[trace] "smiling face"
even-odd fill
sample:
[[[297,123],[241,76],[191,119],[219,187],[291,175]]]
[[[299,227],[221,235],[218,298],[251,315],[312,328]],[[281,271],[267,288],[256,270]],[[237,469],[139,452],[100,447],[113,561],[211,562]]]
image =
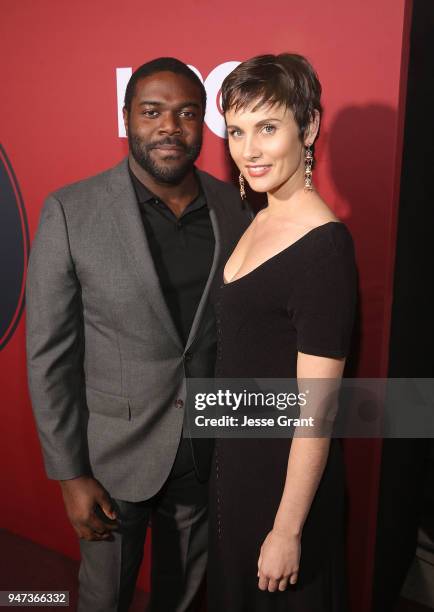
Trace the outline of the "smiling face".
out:
[[[124,119],[131,155],[140,166],[157,181],[168,184],[175,184],[182,180],[192,169],[201,149],[204,111],[199,87],[192,81],[183,75],[163,70],[139,80],[136,85],[130,111],[124,110]]]
[[[262,105],[255,109],[255,103],[245,109],[228,109],[225,115],[227,126],[229,147],[231,155],[240,171],[246,178],[251,188],[255,191],[276,194],[289,187],[293,190],[304,186],[304,145],[312,144],[318,131],[317,120],[313,122],[305,132],[304,141],[300,139],[300,130],[290,109],[282,105]]]

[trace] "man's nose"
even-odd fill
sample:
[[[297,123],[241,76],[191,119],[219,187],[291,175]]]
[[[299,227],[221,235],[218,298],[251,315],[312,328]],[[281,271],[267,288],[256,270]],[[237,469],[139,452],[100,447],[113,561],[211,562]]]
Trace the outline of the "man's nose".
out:
[[[182,130],[179,118],[175,113],[168,112],[162,114],[161,117],[159,128],[160,133],[166,133],[171,135],[178,134],[182,133]]]

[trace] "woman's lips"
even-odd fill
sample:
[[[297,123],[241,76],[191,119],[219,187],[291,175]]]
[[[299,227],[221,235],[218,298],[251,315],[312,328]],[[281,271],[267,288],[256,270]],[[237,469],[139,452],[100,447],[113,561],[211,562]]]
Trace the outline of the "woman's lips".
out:
[[[254,166],[247,166],[247,171],[250,177],[261,177],[268,173],[271,168],[271,165],[258,165]]]

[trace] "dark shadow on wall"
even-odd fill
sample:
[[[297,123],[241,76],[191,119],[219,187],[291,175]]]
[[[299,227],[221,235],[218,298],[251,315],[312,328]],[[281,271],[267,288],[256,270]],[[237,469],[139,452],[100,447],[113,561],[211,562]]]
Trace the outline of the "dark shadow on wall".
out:
[[[379,376],[382,328],[384,317],[384,283],[388,273],[385,261],[391,237],[391,215],[393,187],[393,179],[395,172],[395,149],[397,126],[397,112],[389,106],[373,103],[362,106],[346,107],[338,113],[326,132],[322,134],[330,161],[330,173],[335,187],[337,200],[333,204],[333,208],[342,220],[358,230],[354,237],[358,262],[363,261],[364,278],[360,279],[363,295],[360,290],[352,346],[346,369],[346,376],[356,376],[359,368],[359,357],[362,339],[361,332],[375,345],[375,355],[372,361],[372,371],[363,375]]]
[[[334,185],[335,201],[330,203],[337,215],[352,229],[359,272],[359,294],[351,347],[345,370],[345,377],[378,377],[382,375],[382,355],[384,339],[384,324],[387,323],[385,293],[386,283],[391,273],[390,248],[394,240],[392,222],[397,133],[397,110],[380,103],[372,102],[364,105],[349,106],[338,112],[321,135],[326,154],[322,156],[330,166],[330,175]],[[371,598],[377,495],[376,485],[381,444],[379,440],[350,439],[344,441],[347,470],[348,498],[348,573],[352,610],[368,612]]]

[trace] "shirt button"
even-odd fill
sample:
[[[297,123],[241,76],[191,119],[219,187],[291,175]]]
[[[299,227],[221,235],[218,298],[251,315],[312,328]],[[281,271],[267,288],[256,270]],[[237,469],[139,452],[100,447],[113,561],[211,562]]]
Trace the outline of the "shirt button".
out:
[[[174,403],[175,407],[178,408],[183,408],[184,404],[184,401],[182,399],[178,398]]]

